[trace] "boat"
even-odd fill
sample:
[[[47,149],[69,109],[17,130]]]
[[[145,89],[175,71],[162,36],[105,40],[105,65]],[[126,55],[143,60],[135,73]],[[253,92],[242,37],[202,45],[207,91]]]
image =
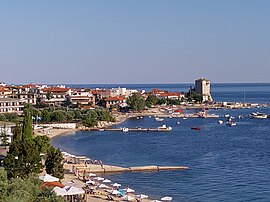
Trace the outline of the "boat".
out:
[[[191,127],[192,130],[201,130],[200,127]]]
[[[166,126],[165,124],[163,125],[159,127],[158,126],[158,131],[168,131],[172,130],[172,127],[168,126]]]
[[[223,120],[219,120],[218,122],[221,126],[224,122]]]
[[[99,131],[106,131],[103,129],[99,129]]]
[[[229,114],[225,114],[224,116],[225,118],[229,118],[231,116]]]
[[[239,119],[243,119],[244,117],[241,115],[238,116]]]
[[[229,126],[236,126],[237,124],[236,123],[232,121],[228,121],[227,124]]]
[[[183,117],[183,120],[187,120],[187,117]]]
[[[179,120],[177,123],[176,121],[176,124],[180,124]]]
[[[267,114],[258,112],[254,112],[250,114],[250,117],[253,118],[259,119],[263,119],[267,118]]]
[[[164,120],[163,118],[156,117],[155,120],[160,122]]]
[[[129,129],[124,127],[124,128],[121,129],[123,133],[124,132],[128,132],[129,130]]]

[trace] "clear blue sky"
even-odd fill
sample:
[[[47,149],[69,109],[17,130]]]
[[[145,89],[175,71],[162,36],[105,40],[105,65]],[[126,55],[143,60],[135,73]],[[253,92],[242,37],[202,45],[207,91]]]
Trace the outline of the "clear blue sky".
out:
[[[270,0],[264,0],[132,0],[60,0],[32,1],[10,0],[0,2],[0,80],[9,83],[151,83],[191,83],[198,77],[207,77],[213,82],[269,82],[270,68]]]

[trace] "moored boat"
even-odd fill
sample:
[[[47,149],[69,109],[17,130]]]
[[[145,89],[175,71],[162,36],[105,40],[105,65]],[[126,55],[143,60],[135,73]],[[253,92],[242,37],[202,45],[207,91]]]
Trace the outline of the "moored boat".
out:
[[[159,131],[168,131],[172,130],[172,127],[168,126],[166,126],[165,124],[159,127],[158,128]]]
[[[191,127],[192,130],[201,130],[200,127]]]
[[[261,119],[266,119],[267,118],[267,114],[258,112],[254,112],[250,114],[251,119],[252,118]]]
[[[160,122],[164,120],[163,118],[156,117],[155,120]]]

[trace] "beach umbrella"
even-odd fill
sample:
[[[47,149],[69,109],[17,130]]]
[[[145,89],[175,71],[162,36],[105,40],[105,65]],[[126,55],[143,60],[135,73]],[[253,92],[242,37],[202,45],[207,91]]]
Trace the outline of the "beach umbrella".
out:
[[[39,176],[39,179],[45,182],[54,182],[59,181],[59,179],[48,174],[46,174],[42,176]]]
[[[122,184],[115,183],[111,186],[116,187],[120,187],[121,185]]]
[[[136,191],[132,189],[128,187],[129,188],[127,188],[123,190],[127,192],[128,193],[132,193]]]
[[[66,195],[72,195],[85,194],[85,192],[82,188],[78,188],[73,186],[67,186],[63,188],[66,190]]]
[[[111,183],[111,180],[107,179],[106,179],[102,182],[105,183]]]
[[[66,190],[63,188],[58,187],[54,187],[53,190],[56,194],[58,196],[63,196],[67,195]]]
[[[126,201],[131,201],[135,199],[134,197],[127,195],[121,198]]]
[[[105,179],[101,177],[96,177],[92,179],[95,179],[93,180],[103,181]]]
[[[108,186],[104,184],[102,184],[98,186],[100,187],[98,188],[108,188]]]
[[[148,195],[141,194],[139,195],[135,195],[136,198],[145,199],[149,198],[148,197]]]
[[[160,199],[163,201],[171,201],[172,199],[172,197],[166,196]]]
[[[85,184],[90,184],[95,185],[96,182],[91,180],[89,180],[85,182],[87,183]]]
[[[89,177],[96,177],[96,174],[92,173],[89,173]]]

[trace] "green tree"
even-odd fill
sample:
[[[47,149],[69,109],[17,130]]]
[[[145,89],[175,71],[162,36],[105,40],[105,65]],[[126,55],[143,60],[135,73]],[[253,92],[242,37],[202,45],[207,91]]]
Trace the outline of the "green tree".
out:
[[[136,111],[140,111],[144,109],[145,107],[145,101],[141,94],[137,93],[132,94],[130,97],[127,98],[127,103],[130,107],[132,109]]]
[[[97,125],[98,124],[97,120],[98,116],[96,112],[93,110],[89,110],[84,117],[83,122],[84,125],[88,127],[93,127]]]
[[[46,170],[47,173],[53,175],[55,177],[62,179],[64,176],[63,160],[64,160],[61,152],[60,149],[55,149],[54,147],[50,147],[47,152],[47,157],[45,162]]]
[[[41,114],[41,118],[42,122],[43,122],[47,123],[51,121],[51,112],[50,112],[47,110],[43,110]]]
[[[31,113],[29,109],[26,109],[24,112],[25,115],[23,123],[23,141],[30,140],[34,139],[33,138],[32,133],[33,133],[32,126],[32,117]]]
[[[46,97],[47,100],[51,100],[53,97],[53,96],[52,92],[47,92]]]
[[[65,112],[61,111],[62,110],[59,110],[52,112],[51,117],[51,121],[58,122],[62,122],[66,119]]]
[[[152,105],[156,105],[157,104],[159,99],[158,99],[156,95],[149,95],[146,100],[146,105],[147,107],[151,107]]]
[[[42,135],[44,136],[36,136],[34,139],[35,145],[40,153],[47,153],[47,150],[51,147],[50,140],[48,136]]]

